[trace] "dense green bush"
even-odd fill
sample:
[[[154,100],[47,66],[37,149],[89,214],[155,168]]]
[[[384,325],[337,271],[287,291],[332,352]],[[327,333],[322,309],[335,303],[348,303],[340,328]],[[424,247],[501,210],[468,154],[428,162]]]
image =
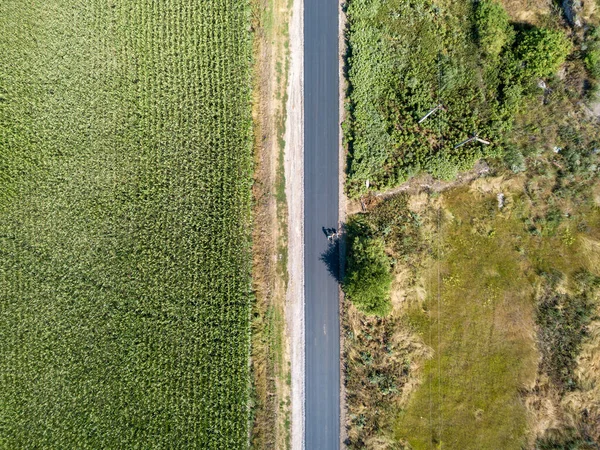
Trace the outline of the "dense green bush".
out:
[[[586,48],[584,60],[587,69],[591,75],[595,78],[600,79],[600,28],[593,28],[590,32],[586,41]]]
[[[568,39],[562,31],[552,30],[544,28],[533,28],[533,29],[525,31],[520,35],[519,43],[516,50],[516,55],[523,64],[526,76],[541,77],[548,76],[556,72],[563,63],[571,50],[572,45]]]
[[[510,23],[508,14],[497,0],[481,0],[473,6],[473,2],[449,2],[442,7],[434,0],[416,0],[409,2],[402,0],[349,0],[348,5],[349,30],[348,35],[349,98],[347,120],[343,127],[349,153],[347,191],[352,198],[363,195],[368,189],[382,191],[399,185],[417,174],[425,172],[442,179],[451,180],[461,171],[470,170],[478,159],[505,156],[505,160],[514,171],[524,170],[523,156],[517,153],[505,154],[498,143],[509,141],[515,120],[529,106],[528,98],[540,95],[540,90],[531,88],[536,78],[548,76],[557,71],[571,50],[571,42],[563,31],[532,27],[524,28]],[[485,145],[475,141],[459,147],[456,145],[476,133],[493,144]],[[588,46],[588,67],[594,67],[597,56]],[[419,120],[441,103],[446,109],[436,111],[424,121]]]
[[[510,131],[527,95],[532,93],[526,89],[534,77],[552,73],[565,59],[571,46],[563,32],[533,29],[519,33],[520,44],[514,45],[516,33],[501,5],[493,0],[484,0],[476,4],[475,10],[470,2],[450,2],[440,15],[439,6],[432,0],[401,1],[351,0],[348,7],[349,27],[348,39],[349,93],[348,118],[343,128],[349,152],[347,191],[353,198],[364,194],[368,188],[381,191],[399,185],[415,175],[424,172],[445,180],[455,179],[458,172],[471,169],[478,159],[502,156],[503,152],[499,145]],[[485,145],[475,141],[456,147],[475,132],[493,144]],[[438,104],[443,104],[445,109],[436,111],[424,121],[419,121]],[[515,169],[522,170],[523,158],[511,162]],[[487,59],[483,65],[480,57],[482,52]]]
[[[483,52],[488,56],[494,58],[499,56],[505,46],[509,45],[514,37],[514,32],[510,24],[508,15],[505,9],[500,4],[493,0],[482,0],[476,4],[475,15],[475,23],[478,42]]]
[[[503,161],[507,168],[516,173],[525,171],[526,167],[525,158],[521,151],[514,145],[507,145],[504,149]]]
[[[419,172],[428,172],[439,178],[451,179],[461,170],[470,169],[477,159],[497,153],[495,146],[484,148],[477,144],[470,144],[455,150],[454,146],[476,130],[493,140],[495,132],[489,125],[490,114],[481,112],[488,107],[477,83],[478,64],[474,57],[477,52],[471,34],[470,18],[471,5],[459,3],[453,5],[448,17],[441,22],[435,3],[431,0],[421,0],[414,2],[395,0],[380,2],[373,0],[354,0],[349,3],[348,14],[350,21],[349,44],[349,78],[351,87],[348,120],[345,128],[350,157],[347,187],[350,195],[356,196],[366,191],[367,179],[372,189],[383,189],[396,186]],[[419,119],[441,101],[447,108],[447,112],[439,111],[419,125]]]
[[[359,235],[350,237],[346,274],[343,285],[346,295],[359,310],[369,315],[386,316],[391,310],[391,289],[392,277],[389,259],[385,252],[384,242],[382,239]]]

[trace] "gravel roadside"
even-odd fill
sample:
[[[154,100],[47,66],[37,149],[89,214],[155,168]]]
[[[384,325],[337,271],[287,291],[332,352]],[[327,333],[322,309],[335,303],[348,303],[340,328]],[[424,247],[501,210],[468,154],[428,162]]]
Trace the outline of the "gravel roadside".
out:
[[[290,63],[288,81],[288,94],[285,155],[286,194],[288,202],[288,265],[287,320],[291,352],[291,408],[292,412],[291,425],[291,449],[296,450],[304,450],[304,376],[305,372],[304,299],[304,201],[303,182],[304,164],[303,157],[304,141],[303,75],[304,71],[303,38],[303,25],[304,4],[303,0],[293,0],[292,15],[289,28],[290,56]]]

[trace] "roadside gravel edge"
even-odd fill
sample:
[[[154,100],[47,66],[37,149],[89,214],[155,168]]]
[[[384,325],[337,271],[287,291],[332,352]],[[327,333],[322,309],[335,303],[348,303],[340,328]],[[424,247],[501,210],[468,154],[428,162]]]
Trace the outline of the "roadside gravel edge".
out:
[[[304,450],[305,396],[305,338],[304,315],[305,296],[304,287],[304,138],[304,104],[303,100],[304,88],[304,38],[303,34],[304,24],[304,0],[294,0],[289,28],[290,58],[288,85],[288,97],[285,140],[285,164],[286,194],[288,202],[288,262],[287,319],[290,342],[291,374],[291,449],[296,450]]]

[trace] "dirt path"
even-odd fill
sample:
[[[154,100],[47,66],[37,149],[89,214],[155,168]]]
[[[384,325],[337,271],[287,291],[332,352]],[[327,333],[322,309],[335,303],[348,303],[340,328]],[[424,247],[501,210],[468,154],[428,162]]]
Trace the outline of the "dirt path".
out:
[[[440,193],[455,187],[468,184],[477,179],[488,174],[490,169],[486,162],[482,160],[477,162],[472,170],[460,173],[454,181],[445,181],[433,178],[431,175],[423,174],[417,176],[395,188],[382,192],[376,191],[372,191],[366,196],[359,200],[355,199],[347,202],[347,213],[350,215],[360,212],[364,206],[368,207],[382,200],[403,192],[413,195],[423,192],[433,192]]]
[[[287,308],[286,312],[291,349],[291,369],[292,449],[299,450],[304,449],[304,354],[304,242],[303,234],[304,212],[303,173],[304,172],[303,145],[304,128],[303,123],[303,16],[304,0],[293,0],[292,16],[289,27],[290,53],[290,63],[288,81],[288,93],[285,159],[286,191],[288,206],[288,275]]]

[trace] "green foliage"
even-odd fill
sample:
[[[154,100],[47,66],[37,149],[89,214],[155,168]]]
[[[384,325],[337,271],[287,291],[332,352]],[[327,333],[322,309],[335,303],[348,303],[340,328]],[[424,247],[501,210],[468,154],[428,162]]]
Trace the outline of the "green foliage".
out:
[[[0,386],[0,449],[139,449],[143,448],[242,449],[248,445],[249,315],[251,300],[251,194],[253,157],[250,98],[251,74],[248,0],[185,2],[142,0],[47,0],[36,2],[0,1]]]
[[[600,27],[596,27],[589,31],[586,41],[586,47],[584,61],[586,68],[593,77],[600,80]]]
[[[474,15],[469,2],[453,2],[441,8],[434,0],[401,1],[350,0],[348,8],[350,28],[348,36],[350,97],[348,119],[344,125],[345,141],[349,145],[350,158],[347,188],[351,197],[365,193],[367,179],[372,189],[381,190],[399,185],[416,174],[426,172],[438,178],[449,180],[455,178],[459,171],[471,169],[476,161],[482,158],[501,156],[502,150],[497,144],[511,127],[523,98],[523,77],[519,62],[512,53],[513,29],[509,26],[507,15],[497,3],[486,1],[479,4]],[[468,138],[474,131],[493,143],[488,146],[475,142],[455,148],[458,143]],[[478,42],[490,58],[484,66],[479,62]],[[423,122],[418,121],[441,102],[447,108],[436,112]],[[473,39],[473,28],[479,31],[477,42]]]
[[[564,166],[565,172],[578,175],[585,178],[596,178],[598,171],[598,164],[600,160],[598,153],[599,142],[597,132],[595,136],[591,136],[579,127],[573,124],[559,126],[558,133],[559,137],[564,146],[559,153]]]
[[[521,151],[519,150],[517,146],[508,144],[504,148],[504,152],[503,159],[504,163],[508,169],[515,173],[519,173],[525,171],[526,167],[525,158]]]
[[[349,247],[346,273],[343,285],[346,295],[359,310],[368,315],[386,316],[391,310],[391,288],[392,278],[389,258],[386,254],[383,240],[362,235],[349,235]]]
[[[510,24],[508,15],[504,7],[494,0],[481,0],[476,4],[475,15],[475,23],[478,42],[485,55],[493,59],[498,57],[502,51],[506,46],[510,45],[514,37],[514,31]]]
[[[570,52],[572,47],[571,43],[562,31],[543,28],[533,28],[533,29],[525,31],[519,36],[516,51],[516,55],[523,64],[525,72],[528,76],[539,77],[543,77],[551,75],[556,72],[563,63]]]

